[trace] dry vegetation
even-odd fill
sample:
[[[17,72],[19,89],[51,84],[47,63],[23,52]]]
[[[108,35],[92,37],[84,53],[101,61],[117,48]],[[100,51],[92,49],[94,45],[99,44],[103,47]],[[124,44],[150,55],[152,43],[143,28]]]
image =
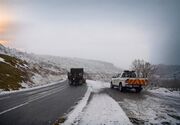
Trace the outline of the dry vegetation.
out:
[[[24,67],[28,64],[26,62],[18,59],[17,58],[2,54],[0,54],[0,57],[3,58],[5,62],[0,62],[0,89],[2,89],[6,91],[13,90],[17,90],[23,87],[19,84],[28,80],[28,75],[26,71],[26,67]]]

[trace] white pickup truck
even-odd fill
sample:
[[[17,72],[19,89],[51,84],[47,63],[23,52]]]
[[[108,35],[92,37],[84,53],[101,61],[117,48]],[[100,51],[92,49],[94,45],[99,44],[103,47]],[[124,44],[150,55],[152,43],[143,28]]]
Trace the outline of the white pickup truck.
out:
[[[143,86],[146,86],[148,82],[147,78],[137,78],[136,75],[135,71],[130,71],[127,70],[123,71],[123,72],[112,77],[111,84],[111,88],[118,87],[120,91],[122,91],[126,89],[126,88],[131,89],[133,88],[137,91],[135,92],[139,92],[141,91]]]

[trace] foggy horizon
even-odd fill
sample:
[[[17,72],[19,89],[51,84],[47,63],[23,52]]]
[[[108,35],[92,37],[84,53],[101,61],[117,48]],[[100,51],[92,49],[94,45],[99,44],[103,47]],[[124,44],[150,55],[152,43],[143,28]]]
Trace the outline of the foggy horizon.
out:
[[[180,1],[176,0],[172,1],[166,0],[148,1],[138,0],[134,1],[128,0],[112,0],[114,1],[107,0],[103,1],[99,0],[85,1],[80,0],[76,1],[60,1],[34,0],[30,1],[24,0],[25,1],[11,0],[0,0],[0,41],[3,45],[21,50],[29,53],[33,53],[43,55],[48,55],[64,57],[71,57],[89,59],[109,62],[121,68],[129,68],[134,59],[142,59],[151,63],[154,64],[180,65],[180,60],[178,56],[180,45],[180,24],[179,26],[180,18]]]

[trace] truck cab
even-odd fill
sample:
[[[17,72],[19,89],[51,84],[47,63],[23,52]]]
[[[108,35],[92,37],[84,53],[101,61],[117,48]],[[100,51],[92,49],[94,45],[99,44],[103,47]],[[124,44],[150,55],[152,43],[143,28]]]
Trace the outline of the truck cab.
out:
[[[118,87],[120,91],[122,91],[126,89],[134,89],[137,91],[135,92],[139,92],[141,91],[143,86],[146,86],[148,81],[147,82],[147,78],[137,78],[136,75],[135,71],[132,71],[126,70],[112,77],[111,82],[111,88]]]

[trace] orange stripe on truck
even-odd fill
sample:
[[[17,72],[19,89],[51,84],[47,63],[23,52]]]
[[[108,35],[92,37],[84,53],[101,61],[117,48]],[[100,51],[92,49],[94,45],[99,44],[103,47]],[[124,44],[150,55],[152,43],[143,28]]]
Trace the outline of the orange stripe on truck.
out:
[[[146,85],[148,81],[146,78],[146,80],[134,79],[131,79],[127,80],[128,85],[129,84],[142,85]]]

